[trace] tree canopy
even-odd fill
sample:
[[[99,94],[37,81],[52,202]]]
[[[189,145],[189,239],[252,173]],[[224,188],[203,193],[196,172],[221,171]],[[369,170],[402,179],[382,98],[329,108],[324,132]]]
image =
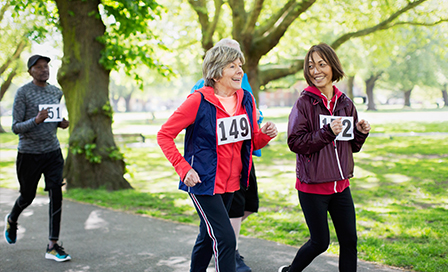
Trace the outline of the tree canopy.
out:
[[[392,3],[387,0],[366,1],[356,0],[335,0],[327,1],[305,0],[253,0],[249,1],[239,0],[192,0],[172,2],[160,0],[166,7],[160,6],[155,0],[32,0],[2,0],[13,5],[15,17],[19,17],[26,13],[37,19],[44,15],[47,20],[37,20],[29,37],[38,38],[57,29],[62,35],[64,44],[62,65],[58,73],[58,80],[64,92],[70,120],[70,145],[65,172],[69,186],[117,189],[130,187],[123,175],[125,170],[123,158],[114,142],[111,127],[113,113],[109,100],[110,71],[122,71],[135,80],[143,89],[151,80],[160,86],[162,80],[172,75],[180,75],[201,63],[200,54],[212,47],[215,42],[224,37],[232,37],[240,42],[246,61],[244,68],[256,97],[259,90],[276,80],[295,75],[303,68],[303,57],[310,46],[322,42],[328,43],[342,55],[352,76],[367,63],[386,59],[387,53],[394,53],[393,48],[379,53],[377,58],[370,57],[385,44],[391,45],[398,38],[395,32],[409,26],[434,26],[447,21],[448,8],[444,0],[397,0]],[[195,79],[182,77],[181,88],[190,88]]]
[[[252,89],[257,93],[260,88],[272,81],[294,74],[303,69],[303,61],[301,57],[311,45],[321,42],[326,42],[336,50],[351,39],[366,36],[379,31],[409,25],[431,26],[447,21],[446,4],[439,0],[416,0],[412,1],[402,0],[391,2],[386,0],[374,1],[360,1],[356,0],[319,2],[314,0],[289,0],[285,2],[257,0],[252,1],[232,0],[228,1],[228,11],[224,1],[188,0],[192,8],[197,14],[202,33],[201,43],[205,51],[210,48],[219,35],[220,19],[226,27],[226,31],[241,44],[247,62],[243,68],[248,75]],[[282,44],[282,38],[287,35],[290,29],[297,35],[284,40],[290,45]],[[274,48],[289,48],[286,52],[275,52]],[[232,15],[227,16],[226,10]],[[265,57],[270,62],[265,62]]]

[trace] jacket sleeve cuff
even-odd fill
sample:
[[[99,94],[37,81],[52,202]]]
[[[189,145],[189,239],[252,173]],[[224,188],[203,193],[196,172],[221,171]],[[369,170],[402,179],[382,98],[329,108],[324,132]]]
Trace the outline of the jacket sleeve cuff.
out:
[[[356,135],[362,138],[366,139],[369,135],[369,133],[365,134],[359,131],[356,127],[355,125],[354,130]]]
[[[174,168],[182,181],[182,183],[186,175],[192,168],[190,164],[188,162],[184,161]]]

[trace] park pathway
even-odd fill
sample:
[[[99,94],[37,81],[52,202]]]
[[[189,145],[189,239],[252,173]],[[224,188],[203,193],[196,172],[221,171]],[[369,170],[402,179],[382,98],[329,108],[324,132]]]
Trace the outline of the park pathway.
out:
[[[44,271],[77,272],[189,272],[190,255],[198,230],[196,226],[176,223],[138,215],[65,200],[63,204],[63,213],[61,233],[60,237],[64,247],[72,257],[71,261],[63,263],[58,263],[44,258],[48,228],[48,198],[44,196],[37,196],[33,204],[26,209],[19,219],[18,242],[14,245],[8,245],[2,236],[0,244],[0,272],[39,272]],[[241,237],[240,242],[240,251],[245,257],[246,263],[256,272],[277,272],[278,267],[291,261],[297,252],[297,248],[255,238]],[[330,272],[337,271],[338,259],[335,255],[323,254],[316,259],[304,272],[323,271]],[[0,188],[0,215],[2,219],[0,225],[2,232],[4,228],[3,218],[10,210],[19,193],[15,190]],[[401,270],[378,265],[371,263],[359,261],[358,271],[392,272]],[[207,272],[215,271],[210,267]]]

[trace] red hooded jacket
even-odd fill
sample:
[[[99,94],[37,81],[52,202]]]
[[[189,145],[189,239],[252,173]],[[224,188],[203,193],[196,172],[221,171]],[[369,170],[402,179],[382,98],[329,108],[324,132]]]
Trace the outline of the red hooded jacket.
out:
[[[188,96],[186,100],[169,118],[157,134],[157,139],[158,143],[166,157],[171,162],[182,181],[187,173],[192,167],[179,152],[175,145],[174,140],[180,132],[195,122],[198,109],[202,100],[201,93],[206,101],[216,107],[216,119],[231,117],[224,108],[217,97],[215,96],[213,88],[209,87],[203,87]],[[241,150],[243,142],[230,143],[216,146],[218,166],[217,165],[214,189],[214,194],[220,194],[239,190],[241,172],[243,167],[241,159]],[[265,146],[272,138],[261,132],[257,125],[254,125],[252,133],[252,141],[254,149],[259,149]],[[241,89],[236,92],[237,96],[237,107],[234,116],[247,114],[246,110],[241,106],[244,93],[245,92]],[[252,110],[252,120],[257,120],[255,110]],[[254,100],[251,104],[255,105]]]

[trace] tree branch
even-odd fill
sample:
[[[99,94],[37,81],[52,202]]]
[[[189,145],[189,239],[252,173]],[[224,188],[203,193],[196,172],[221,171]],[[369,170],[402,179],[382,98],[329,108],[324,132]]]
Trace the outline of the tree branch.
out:
[[[17,73],[17,65],[13,70],[8,76],[7,78],[2,84],[0,88],[0,101],[1,101],[4,95],[8,89],[11,84],[12,80],[15,76]]]
[[[275,24],[291,7],[292,6],[296,4],[295,1],[297,0],[288,0],[288,2],[284,5],[282,9],[281,9],[276,13],[268,20],[263,23],[255,30],[254,37],[259,37],[263,36],[265,32],[272,28]]]
[[[279,65],[265,69],[264,70],[262,65],[260,68],[259,75],[260,82],[260,86],[261,86],[265,85],[271,81],[282,78],[286,76],[295,74],[303,69],[304,59],[300,59],[289,65]]]
[[[393,27],[392,21],[393,21],[402,14],[414,8],[427,0],[416,0],[418,1],[410,2],[408,5],[392,14],[385,20],[374,26],[357,31],[344,34],[334,41],[331,45],[332,48],[336,50],[340,46],[345,42],[352,38],[358,37],[365,36],[379,30],[387,29]]]
[[[247,20],[243,30],[244,33],[252,33],[254,30],[255,26],[260,14],[263,7],[264,0],[255,0],[253,4],[252,10],[250,12]]]
[[[233,25],[232,34],[233,38],[239,41],[241,40],[241,34],[243,30],[243,26],[245,26],[247,18],[247,15],[245,9],[245,4],[244,0],[229,0],[229,5],[232,11],[232,19]]]
[[[441,19],[438,21],[430,23],[420,22],[400,22],[402,21],[393,24],[391,27],[397,26],[400,25],[406,25],[423,26],[429,26],[427,27],[435,26],[439,24],[444,22],[448,22],[448,18]]]
[[[307,10],[314,4],[316,0],[304,0],[300,3],[294,3],[275,23],[271,28],[264,32],[262,36],[256,37],[253,42],[252,46],[258,48],[257,52],[260,57],[268,53],[272,48],[276,46],[288,28],[297,17],[301,14]]]
[[[9,1],[6,1],[6,2],[0,10],[0,23],[3,19],[4,15],[6,11],[10,6],[10,5]]]
[[[212,35],[208,32],[211,27],[209,26],[210,24],[208,13],[208,11],[206,7],[206,2],[203,0],[188,0],[189,3],[195,12],[197,13],[202,32],[202,37],[201,39],[202,47],[206,50],[212,47],[213,45],[212,39]]]
[[[208,33],[210,33],[210,41],[212,44],[213,45],[212,37],[218,23],[221,11],[222,6],[223,4],[223,0],[214,0],[215,7],[215,11],[213,20],[212,24],[210,24],[208,29]],[[208,49],[210,48],[206,48],[206,50]]]
[[[15,51],[12,56],[8,57],[8,58],[5,62],[0,68],[0,75],[4,73],[9,66],[14,60],[18,59],[25,48],[27,44],[27,40],[23,39],[21,39],[15,50]]]

